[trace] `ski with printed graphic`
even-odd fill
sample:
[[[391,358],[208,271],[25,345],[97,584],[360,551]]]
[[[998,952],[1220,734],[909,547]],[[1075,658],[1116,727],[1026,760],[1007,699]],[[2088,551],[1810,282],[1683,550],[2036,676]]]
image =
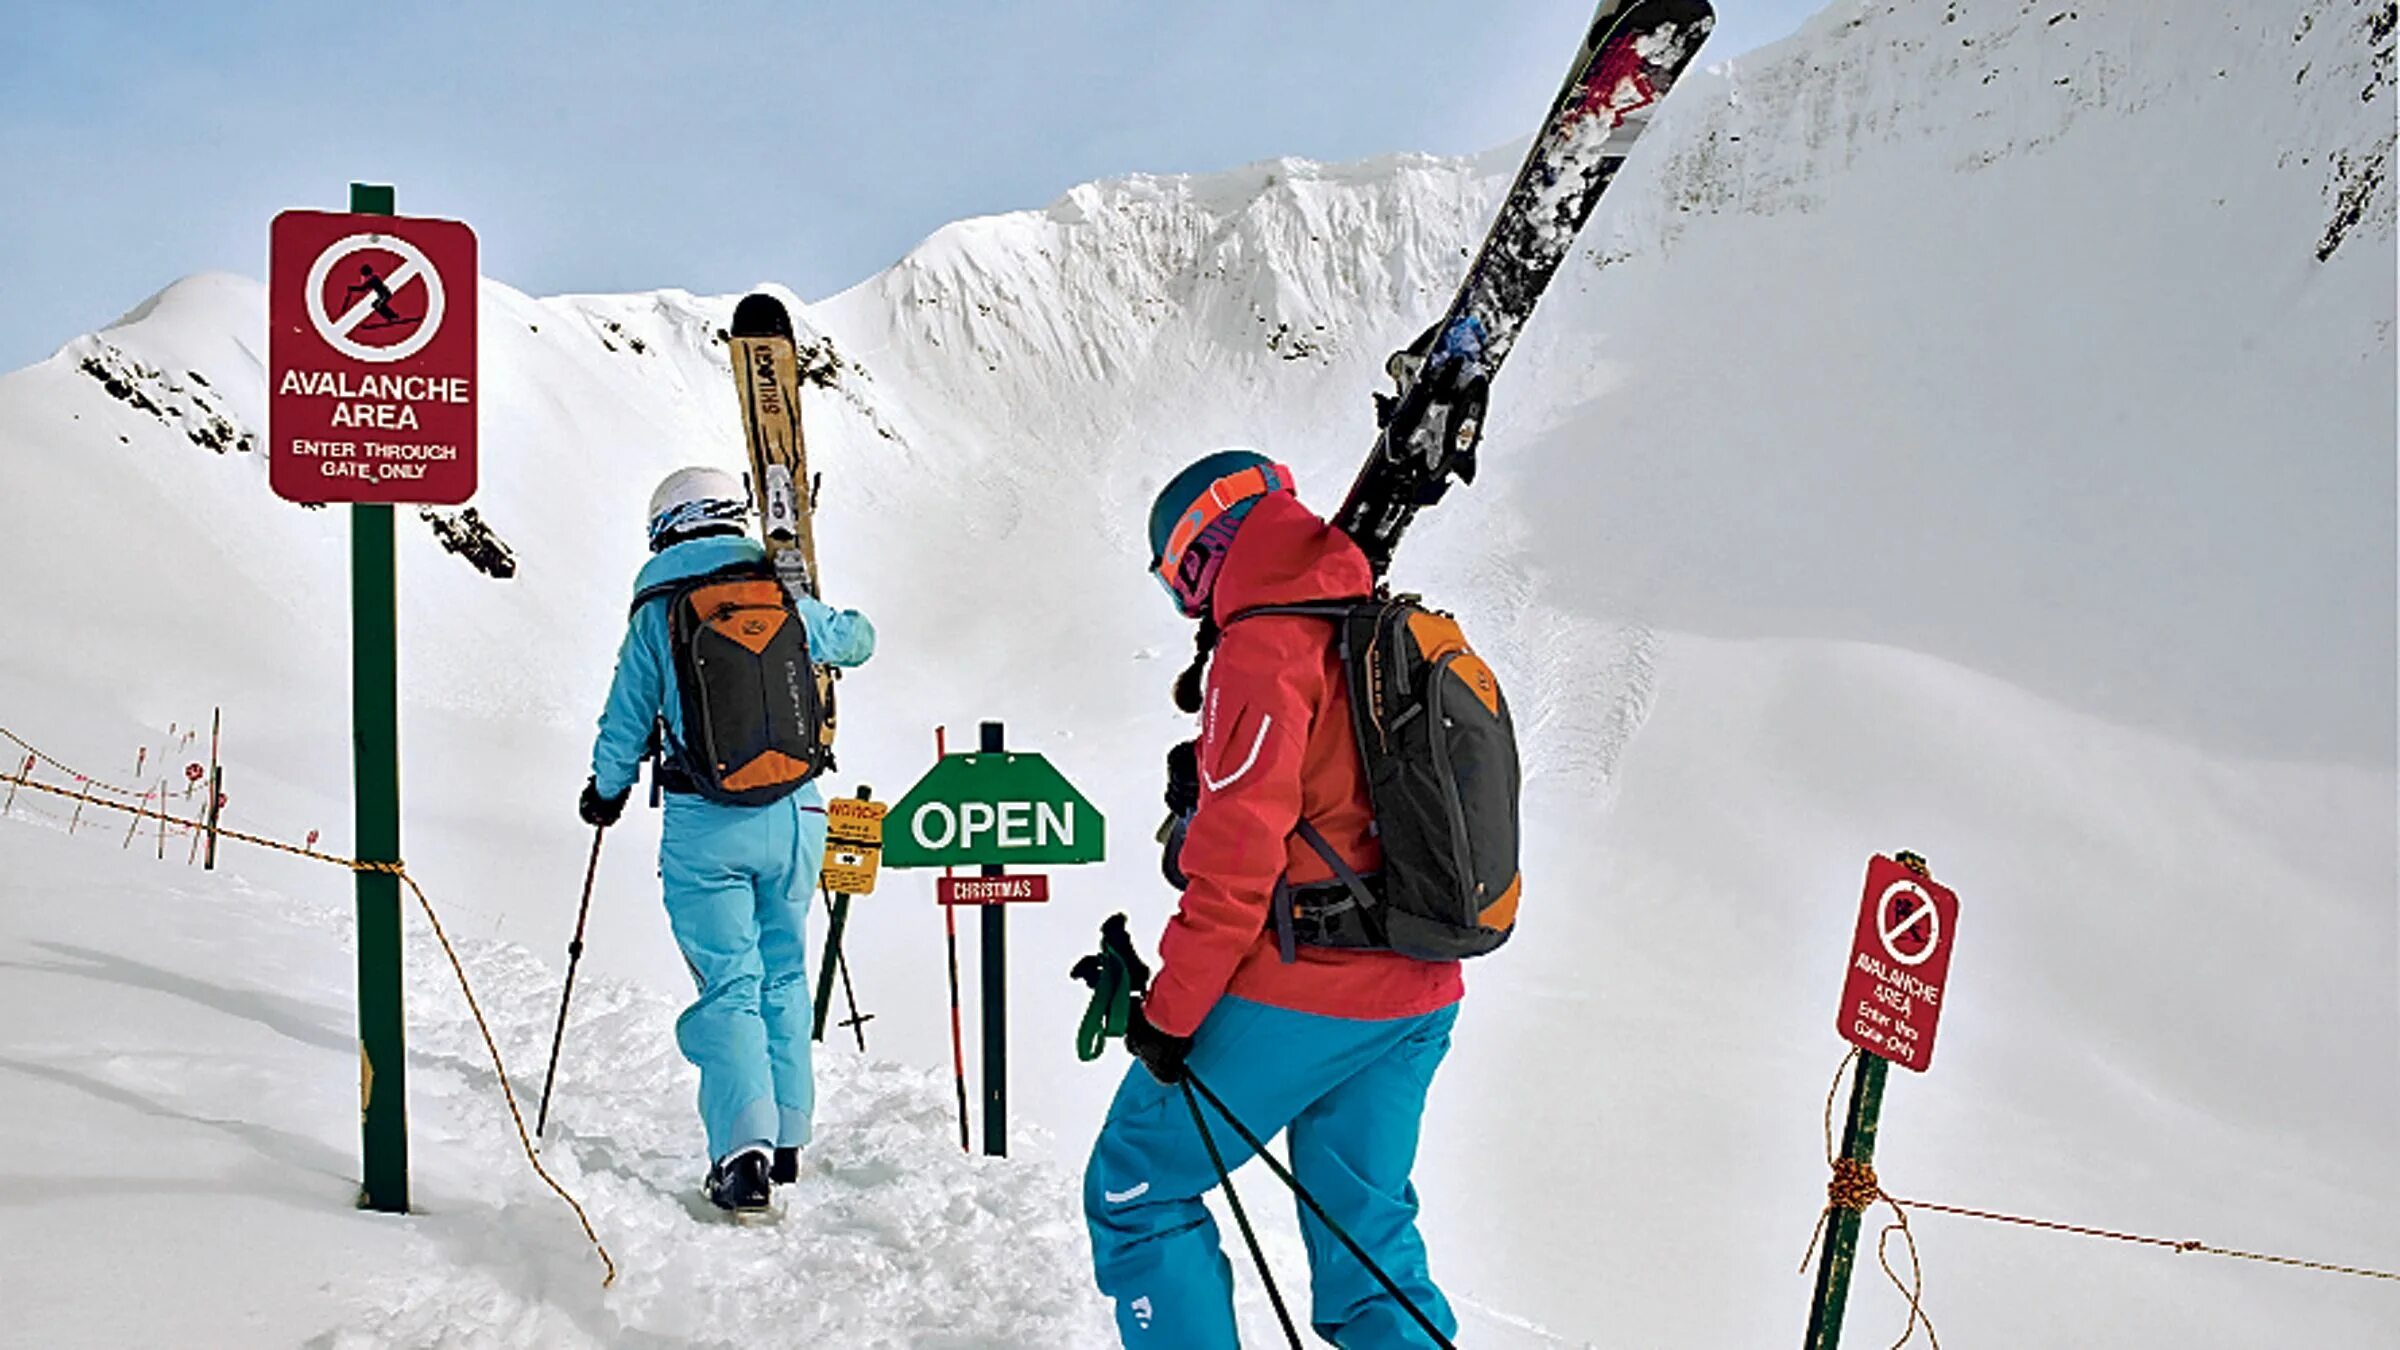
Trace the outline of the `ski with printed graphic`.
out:
[[[801,412],[799,364],[794,328],[787,308],[773,296],[754,292],[737,302],[728,338],[751,466],[751,489],[766,549],[778,573],[797,594],[820,595],[813,523],[815,487],[809,476]]]
[[[1588,218],[1648,124],[1653,110],[1689,65],[1715,22],[1709,0],[1602,0],[1575,60],[1459,291],[1443,317],[1387,365],[1397,392],[1378,396],[1379,439],[1333,520],[1363,548],[1380,576],[1388,567],[1397,541],[1417,512],[1442,498],[1453,479],[1471,483],[1491,382]]]
[[[819,480],[809,472],[802,418],[800,362],[793,323],[784,303],[772,295],[752,292],[737,303],[728,336],[743,428],[750,456],[750,488],[765,550],[778,576],[793,595],[821,596],[814,522]],[[819,663],[815,668],[823,715],[823,736],[829,751],[835,734],[834,668]]]

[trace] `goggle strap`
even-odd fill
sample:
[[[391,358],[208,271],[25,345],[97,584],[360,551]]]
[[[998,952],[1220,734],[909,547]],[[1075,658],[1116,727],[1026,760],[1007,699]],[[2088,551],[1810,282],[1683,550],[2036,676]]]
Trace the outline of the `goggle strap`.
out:
[[[1161,568],[1171,566],[1209,524],[1224,512],[1244,500],[1278,491],[1294,491],[1294,478],[1287,466],[1252,466],[1214,480],[1203,494],[1215,509],[1195,521],[1192,512],[1187,511],[1169,541],[1167,552],[1160,560]]]

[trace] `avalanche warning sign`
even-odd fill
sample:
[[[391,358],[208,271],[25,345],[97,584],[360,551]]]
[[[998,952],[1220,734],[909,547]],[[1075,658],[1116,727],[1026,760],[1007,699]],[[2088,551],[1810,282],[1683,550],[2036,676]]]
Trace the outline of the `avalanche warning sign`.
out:
[[[294,210],[278,214],[271,227],[268,342],[270,483],[279,496],[306,503],[359,502],[453,505],[469,500],[476,488],[476,239],[466,224],[448,220]]]
[[[1836,1027],[1846,1040],[1903,1068],[1922,1072],[1929,1064],[1942,1004],[1958,912],[1957,896],[1922,872],[1893,859],[1877,855],[1870,862]]]

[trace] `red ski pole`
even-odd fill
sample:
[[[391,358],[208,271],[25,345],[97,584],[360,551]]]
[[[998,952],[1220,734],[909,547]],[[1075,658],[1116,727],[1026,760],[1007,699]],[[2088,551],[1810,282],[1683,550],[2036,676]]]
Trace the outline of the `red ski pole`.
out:
[[[943,905],[946,931],[950,1017],[954,1057],[954,1074],[962,1151],[972,1152],[969,1130],[969,1106],[964,1061],[955,906]],[[936,727],[937,759],[946,756],[946,727]],[[945,876],[954,875],[953,869],[945,867]]]

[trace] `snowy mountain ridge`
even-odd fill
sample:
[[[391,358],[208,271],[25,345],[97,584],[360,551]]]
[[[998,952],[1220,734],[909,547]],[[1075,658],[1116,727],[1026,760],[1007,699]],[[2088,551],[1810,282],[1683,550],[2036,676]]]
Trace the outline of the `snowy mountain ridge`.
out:
[[[2092,119],[2141,114],[2155,105],[2175,106],[2213,83],[2241,81],[2249,119],[2288,144],[2276,172],[2321,184],[2325,226],[2315,241],[2327,258],[2358,225],[2387,240],[2393,231],[2392,196],[2385,189],[2395,134],[2389,120],[2373,113],[2393,82],[2395,11],[2377,0],[2320,0],[2269,6],[2213,0],[2153,12],[2137,5],[2047,3],[2043,0],[1849,0],[1827,6],[1800,34],[1718,73],[1728,82],[1723,99],[1684,101],[1681,115],[1701,122],[1677,139],[1650,216],[1621,211],[1614,219],[1672,235],[1674,217],[1691,213],[1808,211],[1822,203],[1821,186],[1867,155],[1924,152],[1928,168],[1970,174],[2048,147]],[[2286,96],[2258,97],[2260,75],[2284,77]],[[2367,202],[2359,219],[2345,219],[2345,201]],[[2333,95],[2304,98],[2313,82]]]

